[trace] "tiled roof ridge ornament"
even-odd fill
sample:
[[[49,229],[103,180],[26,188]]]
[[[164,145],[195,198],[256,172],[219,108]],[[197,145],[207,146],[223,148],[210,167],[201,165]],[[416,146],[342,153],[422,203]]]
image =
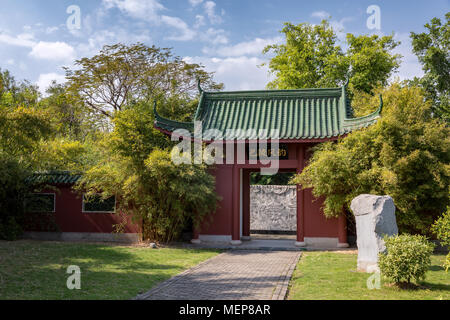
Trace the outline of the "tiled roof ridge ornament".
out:
[[[380,92],[379,97],[380,103],[377,111],[376,111],[381,117],[381,115],[383,108],[383,100],[382,95]]]
[[[203,92],[203,90],[201,86],[201,82],[200,78],[197,78],[197,86],[200,96]]]
[[[348,88],[350,78],[347,74],[346,80],[343,86],[344,87]]]

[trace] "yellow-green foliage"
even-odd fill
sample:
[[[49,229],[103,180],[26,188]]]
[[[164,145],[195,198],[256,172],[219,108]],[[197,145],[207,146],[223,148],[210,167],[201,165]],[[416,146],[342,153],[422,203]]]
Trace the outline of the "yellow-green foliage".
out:
[[[59,170],[64,170],[77,171],[81,169],[82,164],[87,152],[84,145],[80,141],[76,141],[63,138],[57,138],[52,140],[42,140],[37,146],[33,153],[32,163],[33,167],[36,171]]]
[[[12,107],[0,104],[0,150],[7,153],[21,158],[21,160],[28,160],[30,155],[30,154],[39,142],[41,138],[48,138],[52,132],[48,113],[34,107],[26,107],[21,105]]]
[[[431,263],[431,254],[433,253],[434,245],[423,236],[417,235],[412,235],[404,234],[404,235],[389,237],[385,237],[386,251],[379,254],[379,259],[378,264],[382,275],[394,281],[394,283],[398,283],[405,282],[410,283],[413,278],[417,281],[425,279],[426,273]]]
[[[447,212],[442,215],[438,220],[436,220],[432,227],[433,232],[440,241],[443,246],[450,246],[450,207],[448,207]],[[446,258],[444,265],[447,272],[450,267],[450,253],[449,253]]]
[[[373,89],[379,85],[386,85],[390,75],[399,67],[400,56],[391,51],[400,44],[394,40],[392,36],[365,35],[355,36],[347,33],[346,44],[347,49],[345,52],[338,43],[336,32],[327,20],[323,20],[320,24],[314,25],[303,23],[296,25],[287,22],[281,31],[286,39],[284,43],[265,46],[263,53],[274,53],[268,64],[270,72],[274,74],[274,79],[266,86],[271,89],[291,89],[304,88],[335,87],[341,85],[349,79],[351,94],[355,90],[371,93]]]
[[[440,241],[443,246],[450,246],[450,207],[448,207],[446,212],[438,219],[435,222],[432,227],[433,232]]]
[[[169,150],[172,143],[152,126],[153,118],[148,108],[143,105],[134,105],[116,113],[114,120],[114,129],[112,133],[106,134],[102,143],[98,145],[100,157],[93,165],[87,167],[77,188],[92,194],[100,192],[105,199],[115,194],[120,211],[128,213],[134,216],[135,220],[143,223],[143,237],[162,242],[167,242],[176,238],[191,221],[196,227],[208,215],[214,212],[217,200],[214,177],[209,174],[205,165],[196,165],[186,164],[176,165],[172,162]]]
[[[336,143],[326,143],[318,146],[305,170],[291,181],[307,188],[313,187],[313,195],[325,197],[324,214],[329,217],[340,214],[344,207],[348,208],[352,199],[361,193],[388,194],[392,197],[397,208],[396,215],[400,231],[428,233],[431,224],[446,207],[449,201],[448,191],[450,178],[449,164],[450,160],[450,130],[440,121],[431,117],[431,104],[425,101],[423,91],[415,87],[402,87],[397,82],[383,91],[384,106],[382,116],[375,125],[365,129],[356,131]]]

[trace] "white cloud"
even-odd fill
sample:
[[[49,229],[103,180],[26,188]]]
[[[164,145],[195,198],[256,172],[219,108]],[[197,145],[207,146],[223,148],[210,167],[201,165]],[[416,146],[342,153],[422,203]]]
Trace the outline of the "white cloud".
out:
[[[38,59],[42,59],[62,61],[70,60],[75,57],[75,51],[73,47],[68,44],[64,42],[55,42],[35,41],[33,35],[28,33],[23,33],[15,37],[5,34],[0,34],[0,41],[9,45],[25,47],[31,48],[30,56]]]
[[[196,21],[194,25],[194,28],[198,28],[204,26],[205,24],[205,20],[204,16],[200,15],[196,15],[195,20],[196,18]]]
[[[214,72],[214,81],[225,83],[225,90],[249,90],[264,89],[266,85],[271,79],[267,66],[259,67],[265,61],[256,57],[250,57],[242,56],[240,57],[223,58],[193,57],[185,57],[184,60],[189,63],[196,63],[204,65],[206,70],[209,72]]]
[[[35,58],[41,59],[52,60],[64,61],[71,60],[75,57],[75,51],[73,47],[64,42],[49,42],[41,41],[34,45],[29,55]]]
[[[47,73],[45,74],[40,74],[40,75],[36,83],[38,85],[40,92],[44,95],[47,88],[49,87],[53,80],[54,80],[58,83],[63,83],[66,81],[65,76],[60,74],[54,73]]]
[[[204,4],[204,9],[207,16],[211,24],[218,24],[222,22],[223,21],[221,17],[215,13],[215,11],[216,3],[212,1],[206,1]],[[222,15],[224,12],[225,11],[222,11]]]
[[[228,38],[225,31],[226,30],[220,29],[209,28],[209,29],[201,33],[200,32],[199,39],[201,40],[210,43],[208,44],[219,45],[223,45],[228,43]]]
[[[98,54],[99,50],[105,45],[109,45],[117,43],[123,43],[128,44],[140,42],[143,43],[147,43],[151,42],[150,31],[148,30],[143,30],[138,33],[133,33],[131,34],[126,30],[119,27],[114,29],[108,30],[99,30],[89,36],[87,41],[79,43],[76,47],[76,52],[79,57],[84,56],[89,57]]]
[[[181,19],[177,17],[172,17],[163,15],[162,17],[161,15],[161,21],[167,25],[180,31],[180,33],[181,34],[168,36],[167,39],[172,40],[181,41],[185,41],[192,40],[196,34],[196,32],[190,29],[188,25]]]
[[[48,34],[49,34],[53,33],[59,29],[59,28],[55,26],[53,27],[48,27],[45,29],[45,33]]]
[[[274,38],[263,39],[261,38],[257,38],[251,41],[243,42],[230,46],[224,46],[216,48],[210,48],[206,47],[202,50],[204,54],[209,54],[218,55],[224,57],[232,57],[248,55],[257,55],[261,54],[263,49],[268,45],[274,44],[278,44],[282,42],[282,37],[276,37]]]
[[[158,0],[148,0],[144,1],[140,0],[103,0],[103,3],[106,9],[116,8],[134,18],[150,22],[159,25],[162,23],[167,26],[176,29],[179,33],[167,36],[165,39],[177,41],[185,41],[192,40],[197,33],[189,27],[181,18],[164,15],[160,15],[160,12],[166,9]]]
[[[203,0],[189,0],[189,3],[194,7],[203,2]]]
[[[316,11],[311,14],[311,17],[321,19],[321,20],[325,19],[329,20],[329,22],[331,26],[335,32],[337,36],[340,41],[344,41],[346,37],[345,29],[345,25],[344,24],[353,20],[353,18],[351,17],[345,17],[339,20],[335,20],[331,19],[331,15],[328,12],[324,11]]]
[[[33,37],[31,34],[21,34],[16,37],[1,33],[0,36],[0,42],[2,42],[10,45],[28,47],[32,47],[36,44],[33,40],[32,41]]]
[[[108,10],[115,7],[132,17],[148,21],[158,22],[159,18],[159,12],[165,8],[159,1],[155,0],[144,0],[146,1],[138,0],[103,0],[103,3]]]
[[[326,19],[330,17],[331,16],[328,12],[324,11],[316,11],[311,14],[311,17],[313,17],[321,19]]]

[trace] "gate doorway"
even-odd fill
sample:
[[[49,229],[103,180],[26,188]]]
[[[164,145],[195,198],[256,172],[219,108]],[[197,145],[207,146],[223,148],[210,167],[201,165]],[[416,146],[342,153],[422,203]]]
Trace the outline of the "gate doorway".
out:
[[[248,185],[247,190],[248,204],[248,218],[249,239],[254,240],[290,240],[295,241],[297,232],[297,190],[295,185],[289,185],[288,182],[295,174],[295,170],[281,170],[275,175],[269,176],[261,175],[259,171],[248,171]]]

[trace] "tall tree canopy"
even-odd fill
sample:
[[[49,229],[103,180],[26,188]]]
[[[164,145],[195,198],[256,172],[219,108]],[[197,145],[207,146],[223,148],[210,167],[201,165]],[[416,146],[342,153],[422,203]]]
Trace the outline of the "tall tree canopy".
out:
[[[286,89],[328,87],[335,87],[343,85],[348,77],[351,89],[369,93],[376,87],[380,85],[386,85],[390,75],[399,68],[400,56],[391,52],[399,43],[393,40],[393,36],[363,35],[359,36],[347,34],[347,44],[348,48],[345,52],[338,44],[337,36],[327,20],[323,20],[320,25],[314,25],[303,23],[296,25],[287,22],[281,32],[285,35],[285,43],[270,45],[264,49],[264,53],[273,53],[274,55],[268,64],[270,72],[275,75],[275,79],[268,84],[268,88]]]
[[[0,105],[7,107],[14,107],[20,105],[26,107],[32,107],[36,105],[41,97],[38,89],[37,85],[31,84],[29,81],[25,80],[19,83],[15,79],[9,72],[8,70],[0,71]]]
[[[211,73],[206,72],[201,65],[187,63],[179,57],[173,55],[170,49],[165,48],[149,47],[140,43],[128,46],[120,43],[114,45],[104,46],[100,53],[90,58],[83,58],[74,62],[77,68],[73,70],[66,67],[66,76],[68,80],[68,89],[75,96],[79,97],[86,106],[103,115],[111,118],[115,111],[120,111],[122,107],[134,101],[160,99],[164,100],[175,96],[188,101],[195,98],[197,94],[197,80],[200,80],[205,88],[214,90],[222,88],[222,85],[213,82]]]
[[[6,70],[2,72],[0,69],[0,154],[8,155],[8,157],[17,157],[19,161],[29,164],[31,153],[42,138],[49,138],[53,132],[49,113],[38,107],[38,103],[39,94],[36,87],[27,82],[23,82],[18,84],[12,75]]]
[[[417,56],[423,68],[424,76],[420,79],[416,79],[426,91],[427,95],[434,103],[434,113],[446,121],[450,121],[450,28],[450,12],[445,14],[446,22],[442,22],[440,18],[433,18],[430,23],[425,24],[426,32],[420,33],[411,32],[413,51]]]

